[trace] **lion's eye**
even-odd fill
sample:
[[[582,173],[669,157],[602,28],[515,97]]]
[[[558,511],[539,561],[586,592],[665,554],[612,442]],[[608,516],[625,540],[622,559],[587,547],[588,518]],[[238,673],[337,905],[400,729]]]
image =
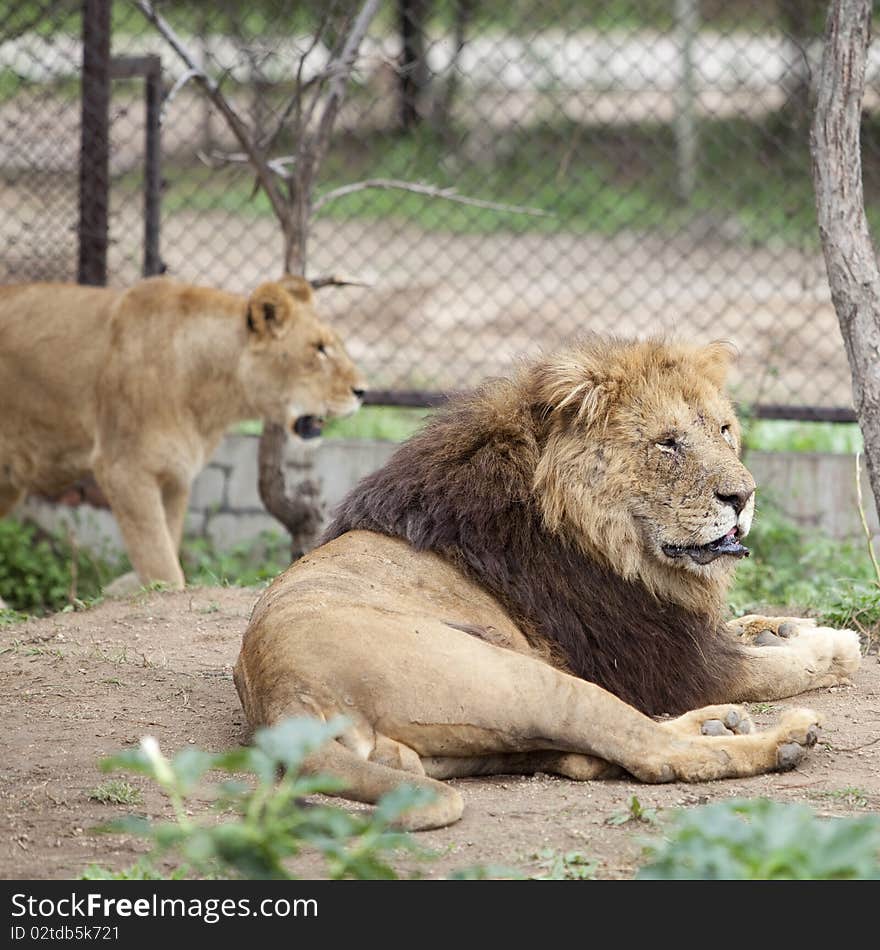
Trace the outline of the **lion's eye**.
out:
[[[315,348],[318,354],[322,356],[327,356],[327,351],[325,345],[322,343],[315,344]]]
[[[670,436],[659,440],[655,444],[660,450],[668,453],[672,453],[678,450],[679,446],[678,440],[674,437]]]
[[[723,438],[732,446],[734,442],[733,434],[732,436],[731,428],[729,424],[725,424],[721,426],[721,433]]]

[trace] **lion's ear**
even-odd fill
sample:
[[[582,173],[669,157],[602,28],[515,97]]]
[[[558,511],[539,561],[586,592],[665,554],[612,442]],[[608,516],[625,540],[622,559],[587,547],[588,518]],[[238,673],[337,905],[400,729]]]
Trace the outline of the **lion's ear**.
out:
[[[313,290],[311,285],[308,280],[299,275],[285,274],[278,282],[279,286],[296,299],[306,303],[311,303],[313,300]]]
[[[700,370],[706,377],[720,389],[725,385],[731,365],[738,359],[738,351],[731,341],[717,340],[698,350],[697,361]]]
[[[536,367],[534,382],[536,401],[544,415],[568,414],[589,425],[600,424],[604,421],[617,391],[616,381],[607,374],[600,365],[582,352]]]
[[[277,335],[282,326],[294,319],[296,315],[296,309],[290,294],[279,283],[269,282],[261,285],[250,295],[247,308],[247,325],[249,330],[257,336]]]

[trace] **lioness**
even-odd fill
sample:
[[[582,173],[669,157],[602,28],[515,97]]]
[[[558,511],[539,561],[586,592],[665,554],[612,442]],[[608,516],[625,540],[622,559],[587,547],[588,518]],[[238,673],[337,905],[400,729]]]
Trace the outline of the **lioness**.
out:
[[[178,555],[191,484],[231,423],[252,417],[281,423],[305,439],[319,434],[323,417],[352,413],[360,406],[366,385],[337,335],[316,317],[311,287],[303,278],[291,276],[258,286],[250,297],[151,277],[125,291],[65,284],[31,284],[0,287],[0,517],[10,511],[27,492],[56,493],[91,471],[110,503],[140,583],[161,581],[177,589],[185,583]]]
[[[810,709],[789,709],[775,726],[757,734],[746,711],[730,702],[770,700],[845,682],[861,663],[858,635],[791,618],[748,617],[732,625],[722,621],[726,590],[753,518],[755,481],[739,459],[740,432],[732,405],[722,392],[730,354],[726,347],[591,338],[454,402],[347,497],[320,546],[281,575],[259,599],[243,642],[234,677],[249,723],[256,727],[296,713],[327,719],[342,713],[349,723],[338,739],[311,756],[307,768],[336,774],[347,783],[346,797],[371,803],[403,781],[437,792],[433,802],[409,815],[411,829],[438,827],[458,820],[464,806],[457,791],[438,778],[543,770],[582,780],[627,772],[643,782],[700,781],[792,768],[817,740],[819,719]],[[649,717],[677,713],[662,723]]]

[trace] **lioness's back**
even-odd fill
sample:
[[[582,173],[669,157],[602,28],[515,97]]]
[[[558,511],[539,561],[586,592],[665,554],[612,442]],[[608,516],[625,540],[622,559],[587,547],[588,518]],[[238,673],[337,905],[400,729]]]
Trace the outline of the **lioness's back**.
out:
[[[109,334],[109,310],[120,291],[105,288],[56,283],[35,283],[0,287],[0,392],[5,407],[33,414],[33,400],[52,402],[57,408],[59,400],[88,399],[96,374],[102,363]]]

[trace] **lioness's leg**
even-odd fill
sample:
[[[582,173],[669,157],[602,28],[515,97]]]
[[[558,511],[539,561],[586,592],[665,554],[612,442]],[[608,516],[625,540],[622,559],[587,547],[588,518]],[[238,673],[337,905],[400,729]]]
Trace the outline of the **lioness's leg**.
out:
[[[162,498],[168,530],[175,548],[179,552],[189,500],[190,490],[188,485],[175,480],[164,484],[162,488]]]
[[[855,631],[816,626],[815,621],[788,617],[769,618],[751,615],[732,622],[728,628],[742,642],[746,658],[743,675],[734,685],[732,701],[758,701],[785,698],[811,689],[850,684],[850,678],[860,666],[861,655],[858,635]]]
[[[178,589],[184,587],[184,579],[177,555],[177,550],[169,531],[158,481],[149,475],[131,468],[104,464],[97,462],[95,466],[95,477],[106,496],[122,533],[131,562],[142,584],[160,581]]]

